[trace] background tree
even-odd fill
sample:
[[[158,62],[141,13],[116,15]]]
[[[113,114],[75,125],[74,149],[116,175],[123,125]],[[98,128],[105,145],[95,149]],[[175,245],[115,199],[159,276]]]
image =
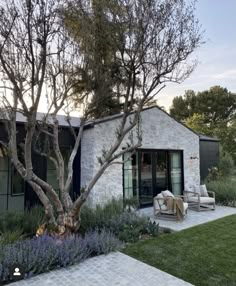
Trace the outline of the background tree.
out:
[[[226,123],[231,121],[236,112],[236,95],[231,93],[225,88],[218,86],[213,86],[208,90],[201,92],[196,93],[191,90],[185,92],[184,96],[178,96],[173,99],[172,107],[170,109],[170,114],[176,118],[182,121],[186,120],[189,117],[193,116],[194,113],[202,114],[205,118],[205,122],[210,125],[214,125],[222,122]]]
[[[196,93],[193,91],[186,91],[184,96],[175,97],[173,100],[173,104],[170,110],[171,115],[185,123],[194,130],[205,135],[218,137],[221,141],[224,150],[229,152],[236,162],[235,149],[235,140],[236,136],[235,131],[236,102],[236,94],[230,92],[225,88],[219,86],[215,86],[205,91]]]
[[[122,8],[116,0],[94,0],[90,1],[75,1],[71,2],[69,7],[64,11],[65,15],[65,25],[78,44],[83,55],[84,67],[77,70],[82,80],[77,81],[76,89],[78,93],[74,100],[79,104],[89,92],[91,99],[88,106],[88,111],[91,117],[98,118],[118,113],[122,110],[121,95],[119,91],[119,86],[122,81],[122,76],[118,69],[118,65],[116,57],[117,48],[116,44],[118,39],[114,40],[117,28],[113,20],[108,13],[110,7],[117,10]]]
[[[145,105],[152,100],[159,91],[165,87],[165,83],[170,81],[179,82],[185,79],[192,71],[194,66],[187,62],[188,58],[201,43],[201,36],[198,23],[194,15],[194,3],[187,4],[181,0],[165,0],[161,1],[151,0],[116,0],[117,5],[106,6],[106,11],[116,28],[116,33],[109,34],[115,43],[116,51],[114,55],[118,73],[125,77],[125,83],[121,85],[123,97],[123,112],[117,128],[114,132],[114,142],[108,149],[104,149],[101,154],[97,154],[100,166],[87,186],[84,186],[79,197],[73,202],[69,192],[73,176],[73,164],[83,133],[84,126],[89,122],[90,114],[87,103],[91,102],[91,92],[81,90],[80,103],[84,112],[81,121],[79,132],[71,128],[74,139],[74,145],[66,167],[59,143],[59,124],[56,115],[65,107],[70,108],[70,101],[74,96],[77,82],[85,81],[86,87],[90,80],[91,70],[94,75],[97,71],[87,66],[87,61],[81,45],[77,45],[64,28],[65,19],[61,11],[68,11],[64,1],[54,0],[21,1],[11,0],[1,2],[0,9],[0,75],[2,82],[1,87],[3,91],[1,95],[2,112],[8,131],[8,140],[1,143],[7,151],[15,168],[24,180],[38,196],[44,207],[49,222],[57,232],[61,233],[76,231],[80,225],[80,211],[96,183],[107,168],[113,163],[123,163],[119,158],[126,152],[130,152],[141,146],[140,123],[140,113]],[[41,156],[46,156],[55,165],[60,192],[60,197],[50,185],[35,174],[32,162],[32,153],[33,143],[41,138],[41,134],[49,140],[48,148],[38,150]],[[16,128],[16,116],[19,111],[25,118],[25,137],[21,145],[22,157],[19,156],[17,145],[18,136]],[[48,103],[47,111],[41,120],[37,119],[39,103],[46,98]],[[80,8],[87,12],[91,6],[89,1],[79,1]],[[124,150],[120,146],[126,136],[131,138]],[[101,25],[100,33],[106,33],[107,25]],[[116,87],[117,78],[111,86]],[[136,130],[135,136],[128,136]],[[65,177],[65,167],[69,171]],[[71,117],[67,116],[68,125]]]

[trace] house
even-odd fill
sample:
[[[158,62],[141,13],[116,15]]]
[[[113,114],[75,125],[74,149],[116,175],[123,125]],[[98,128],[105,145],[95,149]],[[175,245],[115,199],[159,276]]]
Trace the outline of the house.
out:
[[[175,120],[167,113],[157,107],[146,108],[141,114],[142,132],[142,147],[137,150],[130,160],[128,153],[124,158],[124,164],[115,164],[110,166],[105,172],[93,188],[89,201],[91,205],[101,204],[114,197],[122,197],[127,198],[138,197],[141,207],[147,206],[151,204],[155,195],[161,191],[167,189],[171,190],[175,194],[181,194],[187,186],[195,185],[200,183],[199,145],[199,136],[194,132]],[[98,154],[101,154],[103,147],[108,147],[114,140],[116,127],[121,119],[121,115],[117,115],[95,121],[91,128],[85,129],[81,147],[81,186],[87,185],[99,167],[97,159]],[[126,140],[124,140],[121,148],[126,146]]]
[[[151,205],[154,196],[163,190],[167,189],[171,190],[174,194],[182,194],[184,189],[200,183],[200,139],[199,135],[174,119],[167,113],[156,106],[147,108],[141,112],[142,143],[142,147],[137,149],[133,154],[125,154],[124,157],[119,159],[122,164],[114,164],[109,167],[100,178],[94,187],[89,197],[88,203],[92,206],[98,204],[102,204],[113,197],[117,198],[121,197],[131,199],[137,197],[142,208]],[[74,176],[71,194],[74,200],[79,194],[80,188],[87,185],[99,167],[99,163],[96,157],[101,156],[102,148],[108,148],[114,141],[116,129],[123,115],[119,114],[93,121],[86,126],[79,150],[74,163]],[[30,207],[38,201],[36,196],[29,186],[24,182],[11,165],[8,158],[0,148],[0,209],[22,209],[25,207]],[[46,158],[34,153],[33,160],[34,169],[37,175],[46,180],[57,190],[58,186],[55,169]],[[61,130],[59,140],[65,159],[73,145],[73,137],[70,132],[67,124],[61,116],[60,119]],[[19,120],[17,126],[19,133],[24,134],[24,120]],[[4,140],[4,136],[3,125],[0,125],[0,140]],[[125,148],[128,139],[126,137],[119,148]],[[74,119],[74,127],[79,127],[79,120]]]
[[[30,186],[23,180],[11,163],[4,149],[0,143],[0,210],[22,210],[25,208],[29,208],[34,205],[39,203],[39,200],[37,196],[32,190]],[[55,166],[45,157],[40,156],[33,148],[32,156],[32,160],[34,171],[41,179],[45,180],[51,184],[58,193],[59,191],[59,184],[58,184]],[[74,142],[74,140],[64,116],[59,115],[58,120],[60,125],[59,140],[60,147],[65,160],[67,160]],[[74,200],[79,195],[80,185],[80,150],[75,158],[73,167],[76,172],[76,176],[73,177],[73,187],[71,190],[71,195]],[[24,142],[25,134],[25,126],[24,128],[25,119],[21,114],[17,114],[17,140],[18,148],[20,148],[20,143]],[[0,123],[0,141],[6,141],[7,135],[3,119]],[[79,126],[79,118],[72,118],[71,125],[75,128]],[[44,114],[38,112],[37,119],[41,120]]]

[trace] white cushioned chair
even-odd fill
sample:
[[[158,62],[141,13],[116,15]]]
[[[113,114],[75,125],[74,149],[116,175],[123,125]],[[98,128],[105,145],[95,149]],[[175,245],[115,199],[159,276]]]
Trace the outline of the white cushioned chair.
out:
[[[168,207],[168,199],[172,197],[174,201],[177,197],[183,212],[181,214],[182,219],[184,219],[187,213],[188,205],[188,203],[183,201],[183,196],[174,196],[170,191],[166,190],[167,191],[163,191],[153,198],[154,216],[155,216],[162,219],[171,219],[178,220],[179,218],[178,212],[177,208]]]
[[[194,188],[190,190],[185,190],[184,193],[184,200],[189,204],[189,208],[190,208],[194,209],[198,211],[211,210],[215,210],[215,192],[213,192],[207,191],[207,189],[205,185],[201,185],[199,186],[194,186]]]

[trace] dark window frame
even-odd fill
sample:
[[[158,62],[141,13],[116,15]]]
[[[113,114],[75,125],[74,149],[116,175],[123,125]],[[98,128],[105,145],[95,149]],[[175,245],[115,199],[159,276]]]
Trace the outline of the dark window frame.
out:
[[[152,168],[153,179],[152,181],[152,185],[153,191],[156,187],[156,177],[155,173],[156,171],[156,167],[155,162],[156,164],[156,158],[155,154],[159,151],[163,151],[166,152],[167,172],[167,186],[170,191],[172,191],[171,169],[170,154],[172,152],[176,152],[180,153],[181,161],[181,186],[182,192],[181,190],[181,195],[183,195],[184,188],[185,184],[184,179],[184,150],[182,149],[155,149],[141,148],[136,150],[137,155],[138,167],[138,173],[137,171],[138,177],[138,187],[136,195],[139,199],[140,186],[141,180],[141,170],[140,166],[141,162],[141,152],[150,152],[151,154]],[[123,179],[122,181],[123,195],[124,200],[125,198],[125,185],[124,181],[125,171],[124,165],[123,163],[122,171],[122,175]],[[124,156],[123,154],[123,158],[124,160]],[[155,195],[157,194],[152,194]]]

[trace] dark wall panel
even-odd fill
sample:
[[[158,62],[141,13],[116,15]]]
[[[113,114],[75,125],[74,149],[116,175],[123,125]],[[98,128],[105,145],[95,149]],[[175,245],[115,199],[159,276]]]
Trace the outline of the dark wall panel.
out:
[[[207,177],[208,173],[208,169],[217,165],[218,164],[219,154],[219,142],[215,141],[204,141],[200,140],[200,171],[201,181],[202,181]]]

